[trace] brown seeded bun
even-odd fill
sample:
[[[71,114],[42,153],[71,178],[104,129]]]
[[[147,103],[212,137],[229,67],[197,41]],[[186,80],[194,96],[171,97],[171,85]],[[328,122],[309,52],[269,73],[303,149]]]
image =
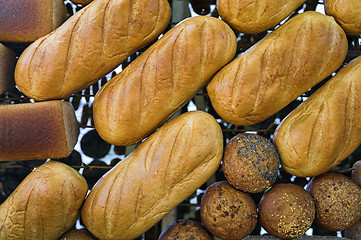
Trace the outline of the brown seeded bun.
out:
[[[73,229],[64,234],[60,239],[61,240],[95,240],[95,239],[90,233],[85,230]]]
[[[302,236],[310,228],[315,216],[315,207],[314,202],[310,194],[300,186],[289,183],[287,184],[279,184],[275,185],[262,196],[259,205],[259,220],[261,225],[269,234],[282,239],[293,239]]]
[[[361,187],[361,160],[357,161],[356,161],[353,166],[353,169],[351,174],[351,178],[357,185]]]
[[[208,187],[203,196],[201,202],[201,209],[200,209],[202,221],[205,227],[214,235],[223,239],[234,240],[238,240],[243,238],[250,234],[254,229],[257,223],[257,207],[250,195],[234,188],[226,181],[220,181],[222,182],[217,182]]]
[[[161,234],[158,239],[159,240],[172,240],[176,239],[189,240],[212,240],[214,239],[212,235],[204,228],[202,224],[196,221],[192,220],[188,220],[180,219],[168,225]]]
[[[349,178],[341,174],[335,173],[326,173],[312,178],[307,187],[307,191],[311,194],[315,201],[316,209],[316,222],[321,226],[331,231],[342,231],[349,228],[358,222],[361,218],[361,188]]]
[[[275,147],[268,139],[256,134],[245,134],[239,134],[232,138],[227,144],[224,155],[222,167],[226,178],[231,185],[240,190],[247,192],[255,193],[264,191],[273,184],[274,184],[278,176],[279,160],[279,156]]]

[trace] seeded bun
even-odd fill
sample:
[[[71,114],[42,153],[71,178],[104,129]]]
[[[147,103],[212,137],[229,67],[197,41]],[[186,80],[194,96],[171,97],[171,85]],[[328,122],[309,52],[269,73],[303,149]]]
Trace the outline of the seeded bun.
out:
[[[197,239],[198,240],[212,240],[214,239],[212,235],[206,230],[202,224],[196,221],[192,220],[188,220],[180,219],[168,225],[161,234],[158,239],[159,240],[172,240],[176,239],[189,240]]]
[[[250,195],[234,188],[226,181],[221,181],[215,183],[208,187],[201,200],[201,216],[204,226],[214,235],[220,238],[230,240],[239,240],[249,235],[254,229],[257,223],[257,208],[255,203]]]
[[[256,134],[245,134],[239,134],[232,138],[227,144],[225,150],[222,167],[226,178],[231,185],[240,190],[253,193],[262,192],[274,184],[278,176],[279,160],[279,156],[275,147],[268,139]]]
[[[353,166],[353,169],[351,174],[351,178],[357,185],[361,187],[361,160],[360,160],[356,162],[355,162]]]
[[[321,226],[331,231],[342,231],[351,227],[361,219],[361,188],[349,178],[339,173],[326,173],[315,177],[310,181],[307,187],[307,191],[311,194],[315,201],[316,207],[316,222]]]
[[[259,220],[261,225],[269,234],[282,239],[290,239],[297,238],[305,234],[306,231],[310,228],[315,216],[315,207],[314,202],[310,194],[301,187],[297,185],[289,183],[290,184],[279,184],[275,185],[263,195],[259,204]]]

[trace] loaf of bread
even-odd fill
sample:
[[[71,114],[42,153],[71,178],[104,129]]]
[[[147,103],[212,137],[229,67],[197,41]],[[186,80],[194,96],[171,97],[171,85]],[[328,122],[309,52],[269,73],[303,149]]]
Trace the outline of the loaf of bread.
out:
[[[190,220],[180,219],[173,222],[166,227],[162,232],[159,237],[158,240],[173,240],[178,239],[191,240],[195,239],[200,240],[214,240],[214,238],[205,228],[200,222],[194,220]]]
[[[349,178],[339,173],[326,173],[317,176],[311,179],[306,188],[307,190],[312,196],[315,202],[316,210],[316,216],[315,220],[318,225],[330,231],[343,231],[355,225],[361,218],[361,188]]]
[[[140,141],[152,132],[163,122],[184,105],[202,88],[219,69],[234,57],[236,49],[236,38],[234,33],[226,23],[214,17],[199,16],[186,19],[168,32],[121,72],[100,89],[94,101],[94,120],[96,129],[101,137],[108,142],[115,145],[130,145]]]
[[[116,1],[106,0],[97,0],[88,5],[74,15],[53,32],[39,39],[28,47],[21,55],[17,64],[15,72],[15,81],[21,91],[27,96],[36,100],[43,100],[67,98],[73,93],[83,89],[92,84],[116,67],[131,54],[156,38],[166,28],[170,18],[170,7],[167,0],[120,0]]]
[[[305,0],[280,0],[282,1],[268,0],[259,1],[253,0],[217,0],[217,9],[220,16],[225,21],[234,29],[240,32],[250,34],[259,33],[276,26],[278,24],[305,2]]]
[[[89,194],[82,208],[81,216],[84,223],[89,231],[100,239],[120,239],[124,240],[136,238],[153,226],[171,210],[189,196],[212,176],[219,167],[223,152],[223,137],[221,129],[218,123],[210,114],[199,111],[194,111],[182,114],[166,123],[144,141],[125,159],[120,162],[104,176],[99,180]]]
[[[0,16],[0,42],[30,43],[51,32],[66,20],[66,8],[63,0],[13,0],[11,1],[1,1]]]
[[[9,197],[5,201],[0,207],[0,239],[25,240],[41,239],[56,240],[74,225],[79,215],[79,210],[85,198],[88,188],[86,181],[77,171],[65,164],[54,161],[50,161],[37,168],[27,176]]]
[[[16,56],[14,52],[14,51],[0,43],[0,95],[2,94],[8,90],[13,86],[14,86],[14,72],[16,61]]]
[[[333,18],[313,11],[309,11],[291,18],[285,24],[278,28],[240,56],[220,70],[208,85],[207,90],[212,104],[217,113],[225,120],[235,125],[251,125],[263,121],[277,112],[313,86],[328,76],[340,66],[345,58],[348,46],[346,35]]]
[[[334,17],[347,34],[354,35],[361,35],[361,0],[325,0],[325,10],[326,14]]]
[[[71,0],[73,3],[78,4],[84,5],[88,4],[94,0]]]
[[[259,220],[262,227],[270,234],[280,239],[294,239],[304,235],[311,226],[315,218],[315,204],[312,197],[305,189],[298,185],[290,183],[285,184],[279,184],[275,185],[264,194],[260,200],[258,212],[259,212]]]
[[[69,156],[73,149],[78,139],[78,123],[76,119],[73,106],[68,102],[55,100],[53,101],[15,104],[7,105],[0,105],[0,161],[25,160],[55,158],[61,158]]]
[[[361,143],[361,99],[361,57],[358,57],[341,69],[338,73],[287,116],[276,129],[274,136],[274,143],[280,155],[281,163],[284,169],[291,174],[302,177],[311,176],[315,176],[326,172],[337,165],[351,154]]]
[[[65,233],[59,240],[95,240],[89,232],[85,230],[74,229]]]

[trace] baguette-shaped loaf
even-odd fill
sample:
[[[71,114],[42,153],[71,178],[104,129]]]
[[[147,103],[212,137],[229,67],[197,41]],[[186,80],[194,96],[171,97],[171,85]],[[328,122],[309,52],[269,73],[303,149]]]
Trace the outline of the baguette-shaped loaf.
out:
[[[171,210],[191,194],[211,177],[219,166],[223,152],[223,140],[221,128],[215,119],[208,113],[197,111],[183,114],[167,122],[137,147],[127,158],[116,165],[113,169],[100,179],[91,191],[86,200],[82,209],[82,219],[88,229],[99,239],[134,239],[149,229]]]
[[[279,152],[282,165],[287,172],[300,177],[315,176],[326,172],[337,165],[354,151],[358,147],[361,141],[361,57],[358,57],[343,68],[331,79],[285,118],[275,131],[274,142],[276,147]]]
[[[83,89],[92,84],[116,67],[131,54],[156,38],[166,27],[170,18],[170,7],[167,0],[97,0],[85,7],[70,18],[62,25],[51,33],[33,43],[21,54],[15,70],[15,81],[20,90],[29,97],[38,100],[60,99],[69,97],[73,93]]]
[[[16,61],[16,55],[14,51],[0,43],[0,95],[2,94],[14,86],[14,72]]]
[[[264,0],[260,1],[254,0],[217,0],[217,9],[219,14],[222,18],[225,21],[234,29],[241,32],[250,34],[259,33],[276,26],[278,24],[305,2],[305,0]]]
[[[207,90],[212,104],[217,113],[225,120],[235,125],[251,125],[263,121],[280,110],[303,93],[338,69],[346,57],[348,45],[345,33],[332,17],[326,16],[320,13],[310,11],[297,15],[289,20],[240,56],[220,70],[208,85]]]
[[[65,164],[54,161],[50,161],[37,168],[26,177],[0,207],[0,239],[5,240],[9,239],[14,240],[32,240],[36,239],[43,240],[57,240],[60,236],[74,225],[79,215],[79,211],[88,190],[87,182],[77,171]]]
[[[110,80],[98,93],[94,101],[94,120],[96,129],[102,138],[113,145],[130,145],[138,142],[148,135],[192,98],[211,78],[217,71],[234,57],[236,49],[236,38],[234,33],[226,23],[214,17],[200,16],[187,19],[173,28],[121,72]]]
[[[25,160],[55,158],[61,158],[69,156],[73,150],[78,138],[78,123],[75,115],[73,106],[68,102],[55,100],[52,101],[29,103],[5,105],[0,105],[0,161]]]
[[[14,0],[10,1],[2,0],[0,10],[0,42],[30,43],[48,34],[62,24],[66,19],[67,10],[63,0]]]
[[[361,0],[325,0],[325,10],[326,14],[334,17],[347,34],[354,35],[361,35]]]

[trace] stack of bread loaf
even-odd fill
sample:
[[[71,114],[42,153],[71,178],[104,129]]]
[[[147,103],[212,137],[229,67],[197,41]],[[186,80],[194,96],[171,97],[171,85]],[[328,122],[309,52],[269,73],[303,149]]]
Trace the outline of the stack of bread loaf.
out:
[[[0,1],[0,155],[0,174],[7,172],[5,167],[26,166],[37,160],[45,160],[31,171],[0,205],[0,239],[132,239],[151,238],[147,233],[153,231],[152,239],[241,239],[263,234],[282,239],[295,239],[307,235],[339,235],[352,239],[361,239],[361,163],[350,157],[361,143],[361,60],[360,52],[361,8],[359,0],[325,0],[323,4],[312,0],[226,0],[189,2],[195,12],[174,25],[171,20],[177,9],[171,0],[66,0],[28,0]],[[110,170],[90,186],[82,169],[88,167],[85,162],[73,167],[70,160],[77,147],[81,136],[88,127],[94,128],[100,140],[112,145],[115,153],[121,147],[132,150],[122,154],[124,158],[110,163]],[[90,104],[92,126],[83,126],[83,116],[79,116],[79,105],[85,98]],[[173,211],[184,203],[197,207],[192,214],[181,213],[169,220]],[[247,50],[241,44],[249,38]],[[352,163],[341,165],[348,157]],[[349,54],[353,47],[360,49]],[[87,96],[91,87],[93,95]],[[189,108],[195,103],[196,109]]]

